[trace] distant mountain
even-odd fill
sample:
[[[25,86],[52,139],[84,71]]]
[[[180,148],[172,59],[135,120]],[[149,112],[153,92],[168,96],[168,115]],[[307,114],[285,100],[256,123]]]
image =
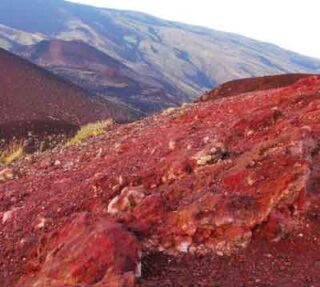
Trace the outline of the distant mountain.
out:
[[[83,90],[72,84],[25,60],[0,48],[0,109],[1,113],[0,122],[0,139],[6,139],[12,136],[17,136],[22,132],[26,133],[31,130],[49,127],[53,129],[57,128],[60,129],[72,127],[78,127],[86,123],[109,118],[113,118],[120,122],[126,122],[135,119],[137,115],[126,108],[98,97],[94,97]]]
[[[114,94],[107,88],[102,91],[103,95],[111,97],[115,96],[131,104],[140,97],[143,102],[151,102],[152,109],[149,104],[140,106],[141,110],[148,112],[163,108],[163,105],[173,105],[192,100],[204,91],[209,90],[221,83],[230,80],[249,77],[285,73],[320,73],[320,60],[307,57],[282,49],[274,45],[257,41],[237,35],[163,20],[141,13],[98,8],[57,0],[0,0],[0,45],[9,49],[14,50],[24,45],[32,45],[45,40],[59,39],[69,41],[80,40],[104,53],[125,65],[137,74],[145,77],[142,81],[149,83],[152,87],[152,94],[142,88],[142,96],[138,93],[131,97],[124,98],[123,94]],[[94,87],[91,91],[96,91],[94,77],[84,79]],[[86,68],[75,81],[82,81]],[[41,64],[42,59],[35,57],[34,61]],[[82,56],[83,62],[89,62],[86,58]],[[65,66],[69,70],[69,63]],[[154,102],[155,96],[158,100]],[[166,94],[162,93],[163,88]]]
[[[152,113],[171,106],[180,104],[178,99],[168,97],[165,91],[165,84],[138,73],[131,68],[93,47],[81,41],[45,40],[37,44],[29,46],[24,46],[15,51],[20,55],[45,68],[53,72],[94,93],[104,95],[113,100],[128,104],[138,111],[145,113]],[[185,99],[181,98],[180,101],[188,101],[187,96]]]

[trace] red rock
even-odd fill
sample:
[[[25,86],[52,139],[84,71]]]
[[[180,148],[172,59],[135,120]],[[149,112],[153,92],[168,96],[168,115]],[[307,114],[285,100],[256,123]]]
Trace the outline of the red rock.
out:
[[[119,219],[120,218],[125,214],[131,212],[131,210],[135,208],[141,202],[145,196],[145,191],[142,185],[138,187],[127,187],[123,189],[119,195],[113,198],[110,202],[108,206],[108,213],[112,215],[117,215]]]
[[[231,286],[236,282],[245,286],[257,286],[255,279],[263,279],[263,285],[269,286],[268,279],[275,286],[291,286],[318,285],[320,274],[314,263],[319,258],[320,238],[320,183],[320,141],[320,77],[309,77],[283,87],[247,93],[198,103],[127,125],[117,126],[102,137],[89,139],[85,145],[70,147],[39,155],[33,162],[22,161],[13,166],[20,171],[19,178],[0,183],[0,212],[22,207],[13,219],[0,226],[0,284],[12,287],[25,273],[23,267],[32,260],[21,261],[28,250],[39,247],[37,243],[46,232],[60,232],[74,213],[89,212],[97,218],[103,218],[107,215],[137,236],[145,254],[172,254],[178,259],[148,263],[142,271],[142,286],[200,286],[211,286],[213,279],[219,286]],[[59,168],[51,165],[41,169],[41,163],[49,158],[61,161]],[[51,219],[43,228],[34,228],[39,222],[39,218]],[[49,265],[42,261],[37,266],[39,275]],[[13,246],[13,242],[18,242],[28,238],[24,246]],[[203,160],[197,165],[198,156],[210,156],[210,160]],[[107,275],[116,278],[127,272],[123,270],[115,274]],[[77,163],[70,169],[64,168],[69,161]],[[57,244],[53,242],[46,250],[55,250]],[[102,147],[104,156],[96,157],[97,153]],[[301,252],[304,256],[303,262],[297,257]],[[187,261],[181,260],[183,254],[187,254]],[[217,255],[227,255],[220,259],[214,259]],[[262,254],[272,254],[272,260]],[[81,278],[89,279],[79,272]],[[208,270],[204,260],[208,260]],[[125,147],[118,153],[120,146]],[[174,149],[169,146],[174,142]],[[193,281],[193,277],[201,281]],[[260,278],[254,278],[259,273]]]
[[[135,207],[132,213],[133,218],[131,221],[130,228],[137,232],[146,232],[151,233],[152,229],[156,229],[157,225],[163,223],[165,216],[166,207],[165,206],[165,202],[161,194],[152,194],[152,195],[145,197],[140,204]]]
[[[118,224],[113,222],[106,218],[91,218],[89,214],[84,213],[74,215],[70,222],[58,232],[42,240],[43,244],[39,246],[34,252],[36,253],[30,273],[22,277],[16,287],[46,286],[50,287],[69,286],[110,286],[134,286],[134,275],[139,265],[139,245],[135,238]],[[110,283],[111,277],[113,284]]]

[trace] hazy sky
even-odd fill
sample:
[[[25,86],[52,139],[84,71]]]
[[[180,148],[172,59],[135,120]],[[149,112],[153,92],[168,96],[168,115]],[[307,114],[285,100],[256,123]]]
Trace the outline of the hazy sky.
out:
[[[70,0],[73,2],[81,3],[103,7],[132,10],[145,12],[165,19],[200,25],[224,31],[232,32],[244,35],[256,39],[273,43],[279,45],[284,48],[299,52],[303,54],[320,58],[320,40],[319,36],[320,20],[320,0],[220,0],[188,0],[184,1],[180,0]]]

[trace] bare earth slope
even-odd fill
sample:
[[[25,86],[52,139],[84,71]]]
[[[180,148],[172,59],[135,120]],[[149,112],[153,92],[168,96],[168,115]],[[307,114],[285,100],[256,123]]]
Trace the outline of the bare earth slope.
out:
[[[208,92],[199,98],[197,101],[205,101],[217,99],[237,95],[243,93],[273,89],[285,87],[293,84],[299,80],[312,76],[309,74],[281,74],[279,75],[269,76],[250,78],[248,78],[227,82],[219,86],[211,92]]]
[[[36,125],[42,125],[45,123],[55,123],[77,126],[102,119],[113,118],[118,121],[125,122],[134,119],[134,113],[128,109],[108,101],[91,96],[85,91],[66,81],[59,78],[27,61],[4,50],[0,49],[0,104],[1,116],[0,120],[1,132],[0,130],[1,137],[6,137],[6,134],[16,135],[14,129],[26,130],[37,123]]]
[[[187,97],[189,101],[193,100],[201,93],[229,80],[274,74],[299,73],[318,73],[320,69],[320,61],[282,49],[274,45],[257,41],[237,35],[204,28],[164,20],[141,13],[97,8],[81,5],[60,0],[1,0],[0,5],[0,45],[13,51],[18,47],[28,44],[35,44],[45,40],[59,39],[69,41],[80,40],[128,66],[140,75],[144,75],[144,80],[156,89],[160,86],[165,88],[166,97],[159,93],[159,101],[168,105],[185,102]],[[150,93],[144,88],[144,92],[139,96],[143,102],[153,101],[154,97],[149,97]],[[162,109],[161,105],[155,105],[156,109]],[[106,91],[106,97],[111,95]]]
[[[0,285],[21,287],[42,286],[52,287],[159,286],[226,286],[285,287],[317,286],[320,279],[319,265],[320,231],[320,196],[319,192],[320,160],[320,77],[309,76],[285,87],[252,92],[190,105],[127,125],[114,125],[103,137],[91,139],[81,145],[44,153],[33,160],[26,160],[16,163],[10,171],[2,172],[0,189]]]

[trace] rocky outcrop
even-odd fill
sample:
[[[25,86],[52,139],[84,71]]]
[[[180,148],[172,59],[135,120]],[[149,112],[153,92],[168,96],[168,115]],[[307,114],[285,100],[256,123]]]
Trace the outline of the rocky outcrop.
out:
[[[118,224],[107,218],[92,218],[89,214],[83,213],[73,215],[70,222],[58,232],[53,233],[47,238],[43,239],[32,253],[34,257],[29,263],[30,275],[23,276],[16,287],[33,286],[45,286],[49,287],[72,286],[92,286],[96,287],[113,286],[134,286],[134,281],[135,275],[140,276],[140,248],[136,239]]]
[[[51,286],[131,286],[135,284],[146,286],[212,286],[212,275],[218,286],[231,286],[235,282],[247,286],[302,286],[307,282],[312,285],[320,280],[316,262],[320,245],[319,220],[320,209],[319,184],[320,157],[319,148],[320,122],[320,78],[312,75],[285,87],[251,92],[189,105],[128,125],[116,126],[101,137],[90,139],[83,144],[41,154],[32,161],[18,162],[14,167],[20,176],[0,183],[0,262],[1,266],[0,283],[6,286],[36,286],[37,282],[45,282]],[[140,263],[139,250],[142,251],[142,277],[133,276]],[[299,252],[304,254],[304,263],[296,260]],[[59,165],[45,164],[57,160]],[[250,271],[252,282],[245,276]],[[39,250],[36,260],[33,250]]]

